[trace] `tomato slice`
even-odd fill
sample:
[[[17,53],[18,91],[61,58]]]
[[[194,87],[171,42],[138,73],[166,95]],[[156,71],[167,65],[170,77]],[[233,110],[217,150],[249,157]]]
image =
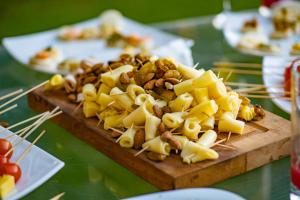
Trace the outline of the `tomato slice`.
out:
[[[17,182],[20,178],[22,174],[21,169],[18,164],[14,163],[11,163],[7,162],[9,163],[4,163],[4,164],[0,166],[0,175],[8,174],[9,175],[14,176],[15,182]]]

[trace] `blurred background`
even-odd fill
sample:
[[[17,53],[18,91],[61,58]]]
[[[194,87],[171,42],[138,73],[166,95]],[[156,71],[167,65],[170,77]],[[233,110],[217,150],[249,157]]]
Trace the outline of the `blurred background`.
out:
[[[184,18],[190,18],[200,16],[217,14],[222,11],[222,0],[143,0],[0,0],[0,39],[6,37],[42,31],[53,28],[58,27],[62,25],[74,23],[94,17],[98,16],[103,10],[112,8],[117,9],[122,12],[125,16],[144,23],[153,23],[165,21],[169,21]],[[257,8],[260,4],[260,0],[232,0],[232,8],[234,11]]]

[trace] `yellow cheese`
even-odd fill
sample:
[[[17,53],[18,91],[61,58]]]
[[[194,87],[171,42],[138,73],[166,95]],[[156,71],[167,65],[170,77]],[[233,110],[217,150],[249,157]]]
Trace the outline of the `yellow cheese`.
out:
[[[169,102],[169,106],[173,112],[178,112],[187,110],[191,105],[193,100],[193,96],[191,94],[187,93],[184,93],[180,95],[174,100]]]
[[[179,95],[187,92],[191,92],[193,89],[193,85],[192,87],[193,81],[193,79],[189,79],[175,85],[174,86],[174,91],[177,96],[179,96]]]
[[[208,147],[210,148],[215,142],[217,138],[217,134],[216,132],[212,130],[209,130],[207,131],[201,136],[197,142],[197,144],[204,145],[202,146]]]
[[[129,72],[133,70],[133,66],[129,65],[126,65],[119,67],[113,70],[106,72],[101,75],[101,81],[108,86],[112,88],[113,87],[118,83],[120,75],[123,73]]]
[[[164,142],[162,141],[160,137],[161,136],[158,136],[146,142],[142,145],[143,148],[147,148],[147,151],[150,151],[166,155],[169,155],[171,148],[169,144],[170,143]]]
[[[15,181],[13,176],[9,175],[4,175],[0,177],[0,194],[2,199],[6,197],[15,187]]]
[[[204,72],[201,76],[193,80],[193,87],[201,88],[206,87],[212,83],[218,81],[218,79],[216,75],[211,70],[207,70],[209,71]]]

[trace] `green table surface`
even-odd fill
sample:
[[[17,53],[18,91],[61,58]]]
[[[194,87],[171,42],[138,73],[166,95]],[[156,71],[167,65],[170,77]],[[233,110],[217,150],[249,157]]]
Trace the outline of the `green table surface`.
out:
[[[118,199],[147,193],[151,193],[159,191],[157,188],[118,164],[114,161],[73,136],[69,132],[50,121],[40,127],[40,130],[47,129],[47,134],[38,142],[38,146],[65,162],[65,167],[40,187],[29,194],[23,199],[48,199],[62,192],[65,192],[63,199]],[[221,31],[215,30],[211,24],[212,17],[202,17],[152,25],[158,28],[184,37],[193,39],[196,42],[192,49],[194,61],[199,63],[203,68],[209,68],[214,61],[225,60],[239,62],[246,62],[261,63],[261,58],[241,54],[227,45],[225,40]],[[238,176],[229,179],[211,186],[212,187],[225,189],[236,193],[248,199],[288,199],[289,195],[289,158],[284,158]],[[49,75],[31,70],[25,66],[21,65],[10,56],[5,49],[0,48],[0,95],[18,88],[27,88],[47,79]],[[28,108],[27,99],[24,98],[18,101],[19,108],[12,111],[0,117],[12,123],[13,123],[29,117],[37,113]],[[252,100],[256,103],[261,104],[264,108],[288,119],[289,115],[285,113],[281,110],[269,100],[261,100],[263,101]],[[262,83],[261,77],[255,76],[239,76],[233,75],[230,80],[254,83]]]

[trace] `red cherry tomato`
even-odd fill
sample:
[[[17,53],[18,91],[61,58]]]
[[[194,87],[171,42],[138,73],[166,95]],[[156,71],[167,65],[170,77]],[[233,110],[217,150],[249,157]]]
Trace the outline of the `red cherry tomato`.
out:
[[[22,174],[21,169],[18,164],[14,163],[4,163],[0,168],[0,175],[6,174],[9,175],[14,176],[15,182],[17,182],[20,178]]]
[[[12,144],[7,140],[2,138],[0,138],[0,155],[4,155],[12,148]],[[13,153],[13,151],[11,151],[7,156],[8,159],[10,159]]]
[[[0,165],[2,165],[9,162],[9,159],[3,155],[0,155]]]

